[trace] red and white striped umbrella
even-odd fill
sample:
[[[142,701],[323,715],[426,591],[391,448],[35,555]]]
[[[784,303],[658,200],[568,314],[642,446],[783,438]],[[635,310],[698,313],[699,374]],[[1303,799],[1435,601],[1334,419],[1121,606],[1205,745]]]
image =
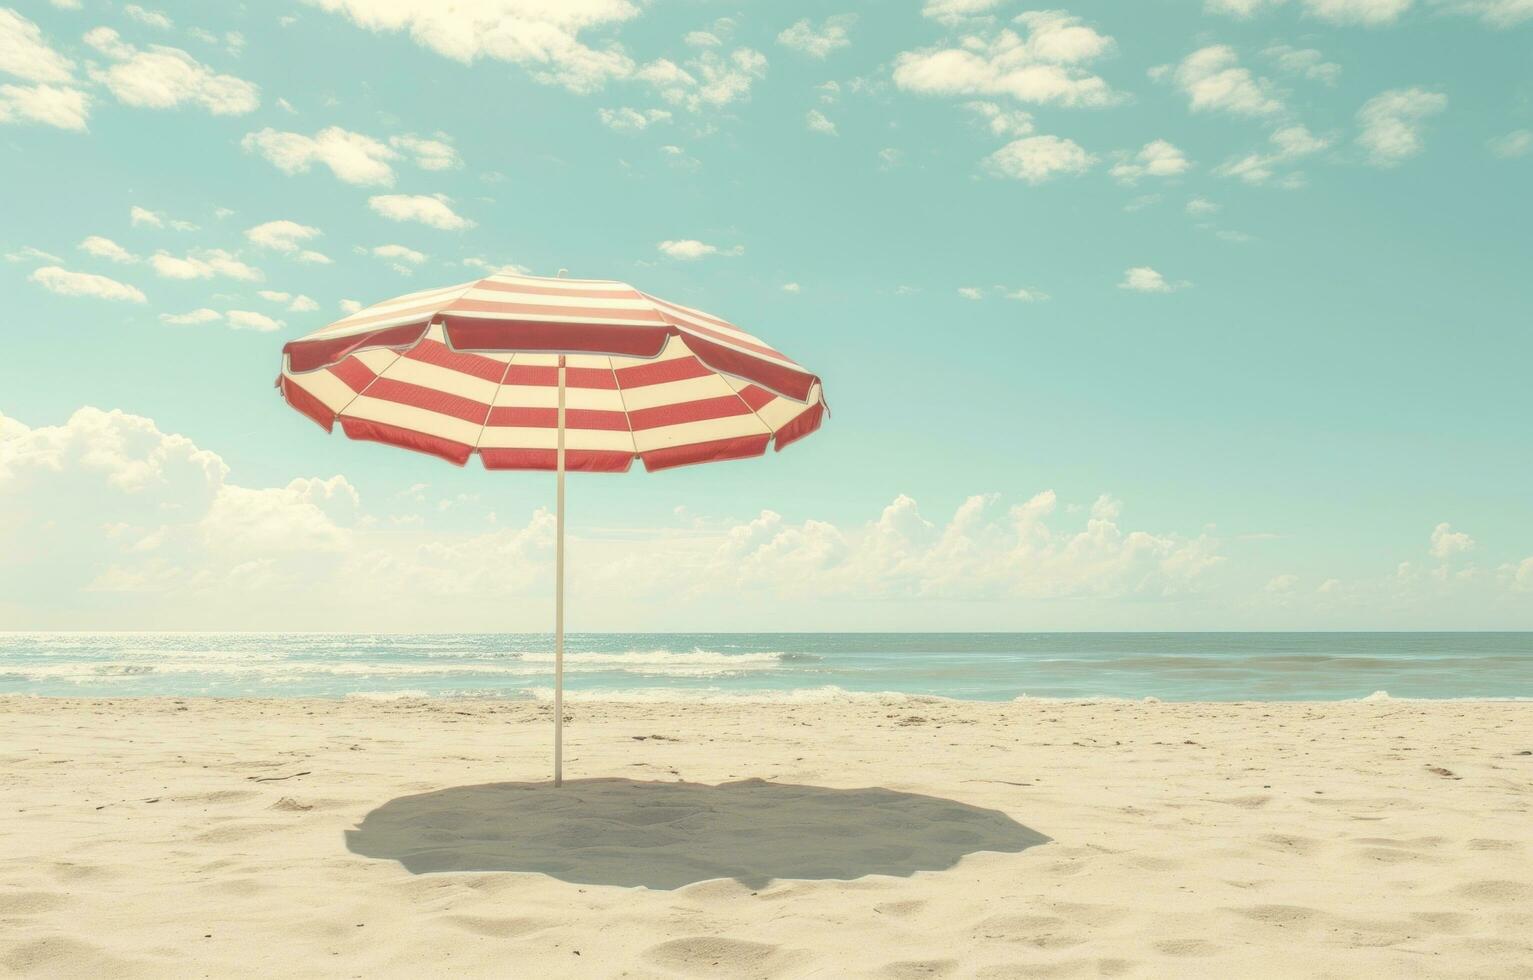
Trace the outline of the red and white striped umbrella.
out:
[[[338,419],[347,436],[427,452],[462,466],[476,452],[486,468],[557,471],[554,783],[562,785],[564,516],[564,471],[626,471],[637,456],[648,470],[762,455],[772,443],[779,449],[817,430],[826,412],[820,379],[757,338],[710,314],[656,298],[621,282],[500,274],[469,283],[415,293],[373,305],[286,345],[278,387],[288,403],[330,431]]]
[[[819,379],[783,354],[720,318],[648,295],[624,283],[497,274],[471,283],[410,294],[369,307],[284,346],[285,362],[279,384],[286,401],[330,431],[337,419],[348,436],[427,452],[461,465],[476,452],[487,469],[556,469],[557,387],[567,384],[565,469],[625,472],[637,456],[649,471],[686,464],[762,455],[773,442],[778,450],[818,429],[825,411]]]

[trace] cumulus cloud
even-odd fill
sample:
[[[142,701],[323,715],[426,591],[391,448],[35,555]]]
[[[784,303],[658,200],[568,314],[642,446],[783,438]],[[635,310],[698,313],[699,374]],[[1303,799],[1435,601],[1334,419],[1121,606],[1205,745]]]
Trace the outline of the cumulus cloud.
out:
[[[78,132],[86,131],[89,113],[90,99],[86,93],[76,88],[43,84],[24,85],[0,84],[0,124],[27,121]]]
[[[602,123],[612,129],[621,132],[637,132],[648,128],[652,124],[671,121],[672,115],[669,111],[658,109],[639,110],[630,107],[598,108],[598,116]]]
[[[183,257],[163,251],[157,252],[148,260],[157,275],[166,278],[188,280],[222,277],[243,281],[260,281],[263,277],[261,271],[247,264],[228,251],[220,249],[194,250]]]
[[[1524,156],[1533,150],[1533,131],[1525,130],[1516,130],[1489,141],[1488,146],[1494,155],[1507,159]]]
[[[1077,175],[1085,172],[1096,162],[1096,158],[1070,139],[1049,135],[1043,135],[1018,139],[990,154],[984,161],[985,170],[995,176],[1022,180],[1037,185],[1060,174]]]
[[[780,33],[777,38],[779,43],[815,58],[823,59],[836,50],[846,47],[851,43],[847,32],[857,22],[856,14],[842,14],[827,18],[817,29],[808,18],[801,19]]]
[[[1144,293],[1169,293],[1185,288],[1191,284],[1184,282],[1171,282],[1165,279],[1163,275],[1152,267],[1143,266],[1130,268],[1125,271],[1123,280],[1118,284],[1120,289]]]
[[[248,229],[244,233],[246,238],[253,244],[261,248],[288,254],[298,253],[302,251],[302,243],[323,234],[320,229],[287,219],[280,219],[266,222]]]
[[[377,213],[388,219],[399,222],[412,221],[443,230],[460,230],[474,227],[474,222],[459,215],[450,207],[450,199],[442,195],[377,195],[369,198],[369,206]]]
[[[334,126],[318,131],[313,137],[267,128],[245,135],[241,144],[244,150],[259,154],[288,175],[308,172],[314,163],[325,165],[339,180],[356,185],[393,185],[394,173],[389,161],[398,159],[399,154],[387,145],[369,136]]]
[[[102,69],[91,69],[91,78],[105,86],[123,104],[136,107],[164,109],[196,104],[215,115],[239,115],[248,113],[259,107],[259,89],[254,84],[231,75],[218,73],[179,48],[157,45],[141,50],[127,43],[112,28],[98,27],[85,34],[86,43],[116,63]]]
[[[1426,119],[1444,110],[1448,102],[1445,95],[1418,88],[1385,91],[1365,103],[1356,115],[1361,129],[1357,141],[1367,154],[1370,162],[1379,167],[1392,167],[1421,152]]]
[[[416,165],[425,170],[436,171],[454,169],[462,166],[462,161],[456,150],[446,138],[445,134],[438,133],[434,139],[421,137],[411,134],[393,137],[389,140],[391,146],[409,156]]]
[[[404,275],[413,274],[413,267],[426,262],[427,256],[423,253],[400,244],[387,244],[374,247],[371,251],[373,255],[390,261],[392,268],[397,272]]]
[[[284,321],[276,320],[260,312],[240,310],[228,310],[225,315],[229,326],[234,329],[250,330],[260,332],[272,332],[280,329],[286,325]]]
[[[1435,558],[1446,560],[1456,555],[1468,552],[1473,549],[1475,543],[1472,537],[1466,533],[1453,531],[1449,523],[1445,522],[1437,524],[1431,533],[1429,541],[1429,552]]]
[[[164,213],[155,211],[135,205],[130,207],[130,222],[135,227],[168,228],[179,231],[193,231],[198,229],[198,225],[187,221],[169,218]]]
[[[812,132],[833,136],[838,135],[836,125],[820,111],[816,109],[810,109],[806,115],[806,126]]]
[[[144,24],[161,29],[168,30],[174,25],[171,19],[162,12],[147,9],[137,4],[129,4],[123,7],[123,13],[130,18]]]
[[[39,26],[10,8],[0,8],[0,71],[28,81],[43,83],[64,83],[73,81],[73,62],[52,48],[45,39]]]
[[[741,47],[726,57],[716,50],[706,49],[680,65],[668,59],[659,59],[644,66],[636,72],[634,77],[653,85],[665,101],[693,112],[723,107],[747,97],[755,81],[765,77],[768,65],[766,57],[753,49]]]
[[[1021,14],[1015,21],[1025,28],[1025,36],[1007,28],[989,35],[976,33],[966,36],[954,46],[940,46],[902,53],[895,59],[894,81],[900,89],[928,95],[1009,96],[1019,101],[1074,106],[1099,106],[1112,104],[1119,99],[1104,80],[1081,67],[1114,50],[1113,39],[1084,24],[1079,18],[1060,11],[1032,11]]]
[[[137,288],[105,276],[71,271],[57,266],[44,266],[33,271],[29,276],[30,280],[57,294],[68,296],[79,296],[137,303],[146,302],[146,295]]]
[[[658,243],[657,248],[668,257],[684,260],[695,260],[711,255],[737,256],[743,254],[745,248],[739,244],[727,249],[692,239],[682,240],[666,240]]]
[[[257,294],[262,298],[272,302],[286,305],[287,310],[291,312],[306,312],[318,309],[318,305],[312,298],[301,294],[295,295],[284,291],[270,290],[260,290]]]
[[[433,0],[308,0],[311,4],[346,17],[359,26],[377,32],[407,32],[416,43],[466,65],[485,57],[527,66],[534,80],[547,84],[558,84],[580,94],[601,88],[610,79],[628,77],[634,70],[633,62],[614,40],[593,46],[583,42],[580,35],[616,26],[639,15],[641,7],[627,0],[478,0],[471,4],[449,4]]]
[[[1290,167],[1301,159],[1319,152],[1329,147],[1330,141],[1312,134],[1306,127],[1298,124],[1277,129],[1270,137],[1271,149],[1254,152],[1228,160],[1214,170],[1217,175],[1237,178],[1249,184],[1260,185],[1276,180],[1284,186],[1298,186],[1303,177]],[[1280,178],[1279,171],[1288,171]]]
[[[965,108],[976,114],[994,135],[1004,137],[1019,137],[1031,134],[1034,129],[1033,116],[1024,110],[1008,109],[992,101],[972,101],[965,104]]]
[[[1132,157],[1121,160],[1110,171],[1111,175],[1121,183],[1132,184],[1145,177],[1173,177],[1184,173],[1192,166],[1181,150],[1166,140],[1155,140],[1147,144]]]
[[[967,19],[985,15],[1001,4],[1004,0],[927,0],[922,9],[922,15],[930,19],[950,25],[959,23]]]
[[[1275,45],[1265,50],[1264,54],[1275,61],[1282,71],[1329,85],[1335,85],[1339,79],[1341,71],[1341,65],[1327,61],[1319,50],[1311,48],[1300,49],[1287,45]]]
[[[1437,6],[1450,12],[1476,16],[1489,26],[1502,29],[1513,27],[1533,18],[1533,0],[1432,0]]]
[[[208,308],[201,308],[178,314],[161,313],[158,318],[166,324],[175,326],[192,325],[199,325],[220,320],[223,316],[218,311]]]
[[[1163,65],[1150,70],[1151,77],[1158,79],[1169,78],[1187,95],[1192,111],[1220,111],[1249,116],[1269,115],[1283,111],[1282,102],[1276,97],[1273,86],[1267,79],[1256,77],[1247,69],[1239,65],[1239,58],[1234,49],[1226,45],[1212,45],[1191,53],[1175,66]]]
[[[1306,15],[1337,24],[1356,24],[1376,26],[1394,22],[1413,5],[1413,0],[1299,0]],[[1266,10],[1283,5],[1287,0],[1205,0],[1206,10],[1246,19]],[[1485,0],[1485,2],[1526,2],[1526,0]]]
[[[138,261],[137,257],[115,242],[104,237],[92,235],[84,239],[78,246],[80,250],[97,257],[104,258],[117,263],[132,263]]]

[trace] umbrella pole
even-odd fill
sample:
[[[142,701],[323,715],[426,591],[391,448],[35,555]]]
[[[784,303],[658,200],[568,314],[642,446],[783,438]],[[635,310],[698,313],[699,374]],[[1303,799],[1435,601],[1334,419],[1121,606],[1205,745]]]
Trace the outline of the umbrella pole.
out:
[[[556,601],[554,727],[554,787],[562,786],[563,669],[564,649],[564,556],[565,534],[565,482],[566,364],[564,355],[560,355],[558,362],[558,394],[556,467],[557,471],[556,544]]]

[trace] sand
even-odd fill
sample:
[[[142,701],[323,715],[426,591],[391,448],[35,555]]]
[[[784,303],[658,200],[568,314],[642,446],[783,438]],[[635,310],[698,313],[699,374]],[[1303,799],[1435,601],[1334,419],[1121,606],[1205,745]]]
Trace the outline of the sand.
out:
[[[820,704],[578,703],[568,708],[566,788],[548,788],[549,708],[529,703],[0,699],[0,971],[27,976],[1004,977],[1533,977],[1533,704],[1393,701],[1235,705],[1028,701],[997,705],[902,699]]]

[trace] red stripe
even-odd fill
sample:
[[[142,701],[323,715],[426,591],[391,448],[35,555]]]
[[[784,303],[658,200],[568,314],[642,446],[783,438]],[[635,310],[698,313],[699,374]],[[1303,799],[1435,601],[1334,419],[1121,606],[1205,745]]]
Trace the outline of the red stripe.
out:
[[[557,451],[553,449],[499,449],[483,448],[479,452],[483,465],[490,470],[557,470]],[[592,472],[625,472],[630,468],[633,457],[631,453],[614,451],[586,450],[566,450],[566,470]]]
[[[443,315],[440,319],[453,347],[460,350],[505,351],[587,352],[649,358],[659,355],[672,331],[666,326],[627,326],[608,324],[589,324],[530,320],[503,320]]]
[[[558,408],[498,407],[491,410],[488,424],[493,427],[557,428]],[[566,428],[573,430],[629,431],[627,416],[620,411],[579,409],[566,409]]]
[[[753,411],[758,411],[777,397],[777,396],[755,385],[749,385],[739,391],[740,396]]]
[[[565,288],[518,283],[510,283],[488,280],[482,280],[473,288],[509,292],[516,292],[534,295],[552,295],[585,298],[614,298],[643,300],[643,295],[631,287],[621,290],[604,290]]]
[[[816,376],[796,367],[791,367],[761,360],[745,353],[695,337],[689,336],[686,340],[689,349],[702,361],[713,369],[751,381],[802,402],[807,402],[810,390],[817,380]]]
[[[518,365],[513,363],[506,375],[504,383],[510,385],[557,387],[558,379],[558,370],[556,365]],[[572,388],[610,390],[616,390],[617,384],[610,368],[566,367],[566,386]]]
[[[284,345],[283,352],[289,357],[289,369],[297,373],[335,364],[359,350],[372,347],[404,347],[415,344],[425,333],[429,322],[418,322],[333,339],[295,340]]]
[[[648,306],[628,307],[586,307],[549,304],[517,303],[495,300],[464,298],[456,301],[445,308],[444,313],[460,313],[479,312],[500,314],[512,319],[530,319],[540,317],[577,317],[602,320],[610,323],[637,320],[659,323],[666,323],[665,316]]]
[[[758,456],[763,455],[771,435],[763,434],[653,450],[641,455],[646,468],[649,472],[690,464]]]
[[[285,376],[280,376],[279,381],[280,391],[288,404],[323,427],[328,432],[332,431],[335,414],[320,400]]]
[[[450,349],[444,344],[430,339],[423,339],[417,346],[405,355],[411,359],[477,377],[483,380],[499,383],[506,370],[506,363],[482,356],[457,352]]]
[[[440,457],[460,466],[464,465],[473,451],[473,447],[450,440],[400,427],[366,420],[343,417],[341,421],[346,435],[355,440],[380,442]]]
[[[705,376],[709,374],[709,370],[694,357],[679,357],[649,363],[618,368],[614,370],[620,388],[629,389]]]
[[[775,449],[780,452],[784,447],[809,435],[820,428],[824,415],[824,402],[818,402],[779,429],[775,435]]]
[[[729,395],[677,403],[636,410],[629,413],[629,419],[634,431],[642,431],[665,426],[712,419],[750,415],[750,408],[734,394]]]
[[[378,376],[358,358],[352,356],[327,369],[335,376],[354,391],[360,393]]]
[[[367,397],[418,408],[453,417],[475,424],[482,424],[490,407],[473,399],[438,390],[388,378],[379,378],[367,391]]]

